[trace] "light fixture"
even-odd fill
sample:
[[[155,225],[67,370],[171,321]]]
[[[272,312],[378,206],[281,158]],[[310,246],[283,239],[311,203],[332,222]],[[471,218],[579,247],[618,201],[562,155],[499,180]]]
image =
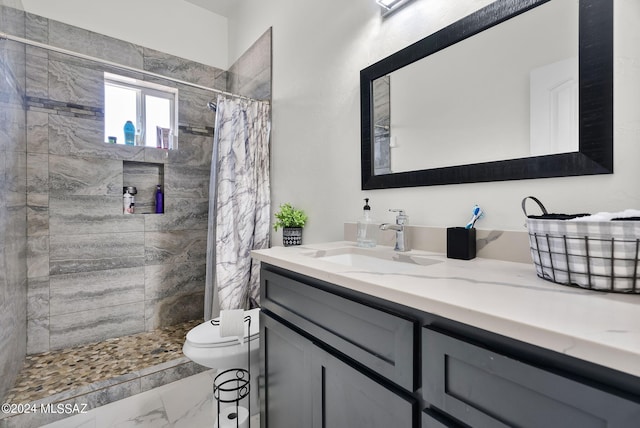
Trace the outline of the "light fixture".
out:
[[[408,3],[413,0],[375,0],[381,6],[382,10],[382,16],[386,16],[393,12],[394,12],[404,5]]]

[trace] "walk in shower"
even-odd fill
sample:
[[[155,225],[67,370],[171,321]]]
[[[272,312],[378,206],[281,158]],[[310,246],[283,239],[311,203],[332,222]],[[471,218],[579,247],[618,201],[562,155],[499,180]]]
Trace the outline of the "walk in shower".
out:
[[[206,103],[239,79],[231,79],[232,73],[27,13],[5,0],[0,0],[0,212],[0,398],[19,401],[35,399],[45,402],[75,400],[95,407],[203,370],[181,355],[184,333],[203,318],[209,182],[215,114]],[[104,128],[104,72],[175,88],[179,91],[177,140],[178,150],[105,143]],[[122,187],[137,185],[142,208],[160,182],[165,192],[165,213],[122,215]],[[0,415],[0,427],[39,425],[46,421],[36,418],[26,423],[17,416]],[[64,384],[50,381],[54,375],[65,379]],[[43,367],[54,368],[48,375]]]

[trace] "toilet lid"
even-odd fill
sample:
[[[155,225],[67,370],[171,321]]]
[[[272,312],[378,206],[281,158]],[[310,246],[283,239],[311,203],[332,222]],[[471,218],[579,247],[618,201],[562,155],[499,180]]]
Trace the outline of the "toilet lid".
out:
[[[192,329],[187,333],[186,340],[195,346],[206,347],[224,346],[226,345],[238,343],[237,337],[221,337],[219,326],[214,326],[209,320]],[[259,335],[259,316],[260,308],[245,311],[245,315],[251,316],[251,322],[250,341]],[[248,323],[245,322],[245,335],[244,339],[247,340],[247,335]]]

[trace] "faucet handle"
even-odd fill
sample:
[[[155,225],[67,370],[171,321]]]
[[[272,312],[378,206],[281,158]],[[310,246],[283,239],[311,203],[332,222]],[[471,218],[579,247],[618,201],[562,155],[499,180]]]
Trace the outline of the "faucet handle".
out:
[[[396,217],[396,224],[405,224],[405,223],[408,219],[408,217],[403,209],[389,209],[390,212],[397,212],[398,214]]]

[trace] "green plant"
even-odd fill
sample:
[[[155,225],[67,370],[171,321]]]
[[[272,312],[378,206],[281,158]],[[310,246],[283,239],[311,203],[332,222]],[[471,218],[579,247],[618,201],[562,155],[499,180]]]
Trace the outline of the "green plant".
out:
[[[280,205],[280,211],[274,214],[277,220],[274,225],[274,229],[276,232],[279,228],[292,227],[304,227],[305,224],[308,218],[304,211],[294,208],[291,204],[288,203]]]

